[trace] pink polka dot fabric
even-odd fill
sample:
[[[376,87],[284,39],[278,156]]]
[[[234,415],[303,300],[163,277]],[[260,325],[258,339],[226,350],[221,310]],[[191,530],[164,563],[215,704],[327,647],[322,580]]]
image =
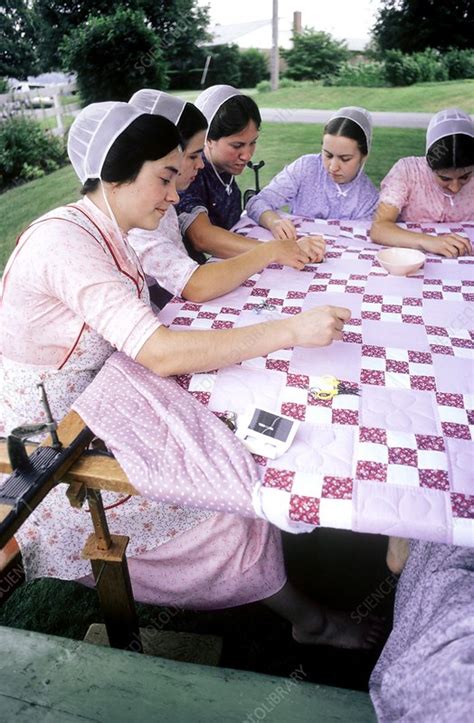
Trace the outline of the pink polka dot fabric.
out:
[[[76,401],[73,407],[96,435],[102,439],[114,454],[130,481],[143,496],[154,500],[191,507],[256,517],[252,504],[252,492],[258,480],[256,466],[251,456],[225,425],[201,404],[197,402],[171,378],[161,378],[149,370],[134,362],[123,353],[117,352],[110,357],[93,381]]]

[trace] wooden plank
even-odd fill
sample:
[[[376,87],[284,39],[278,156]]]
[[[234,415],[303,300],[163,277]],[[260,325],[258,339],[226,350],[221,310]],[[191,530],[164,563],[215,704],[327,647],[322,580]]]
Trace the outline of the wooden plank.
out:
[[[273,723],[304,723],[311,721],[351,723],[373,723],[376,719],[369,696],[365,693],[317,685],[253,673],[191,664],[137,655],[133,653],[92,646],[85,643],[13,629],[1,628],[2,654],[0,658],[0,706],[2,720],[20,723],[62,721],[112,721],[116,723],[168,721],[175,723],[254,723],[265,718]]]

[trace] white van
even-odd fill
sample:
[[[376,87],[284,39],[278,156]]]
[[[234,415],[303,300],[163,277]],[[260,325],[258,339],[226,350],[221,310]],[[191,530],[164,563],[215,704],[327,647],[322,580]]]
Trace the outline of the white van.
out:
[[[44,91],[47,91],[47,86],[38,83],[22,82],[14,86],[11,90],[15,93],[28,93],[32,94],[24,99],[34,107],[52,107],[54,104],[54,99],[51,95],[47,95]]]

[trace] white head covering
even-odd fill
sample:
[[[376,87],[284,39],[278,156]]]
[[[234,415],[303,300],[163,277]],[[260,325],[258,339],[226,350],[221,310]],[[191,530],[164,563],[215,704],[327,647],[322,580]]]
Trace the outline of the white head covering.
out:
[[[242,95],[242,93],[237,89],[229,85],[214,85],[203,91],[194,102],[196,106],[205,116],[210,126],[215,115],[219,109],[226,101],[235,96]]]
[[[351,106],[341,108],[330,116],[328,123],[329,122],[337,118],[345,118],[349,119],[358,125],[363,131],[366,138],[368,152],[370,152],[372,140],[372,118],[370,113],[365,109],[361,107]]]
[[[177,126],[187,102],[177,97],[164,92],[151,89],[141,89],[134,94],[127,103],[139,109],[144,113],[161,115]]]
[[[448,108],[437,113],[432,117],[428,126],[426,137],[426,153],[432,145],[441,138],[457,134],[463,134],[474,138],[474,123],[470,116],[462,110],[455,108]]]
[[[123,102],[111,102],[94,103],[84,108],[75,119],[69,131],[67,147],[68,155],[76,173],[83,184],[87,179],[100,179],[104,162],[111,147],[119,135],[138,117],[144,114],[141,110]]]

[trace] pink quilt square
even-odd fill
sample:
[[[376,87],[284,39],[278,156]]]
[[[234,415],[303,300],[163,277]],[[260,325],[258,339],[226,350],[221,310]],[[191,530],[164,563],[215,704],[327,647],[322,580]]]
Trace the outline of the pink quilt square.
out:
[[[448,472],[444,470],[428,469],[419,469],[418,471],[420,483],[420,486],[428,488],[449,491],[450,485]]]
[[[470,495],[465,495],[461,493],[451,493],[451,504],[454,517],[459,517],[471,519],[474,519],[474,496]]]
[[[426,435],[416,434],[415,436],[417,444],[417,448],[422,450],[445,451],[445,446],[443,437],[431,435]]]
[[[411,388],[424,391],[436,391],[436,382],[435,378],[431,376],[421,375],[410,375],[410,382]]]
[[[292,488],[295,476],[295,471],[283,470],[272,468],[268,468],[265,473],[263,482],[263,486],[281,489],[290,492]]]
[[[281,405],[281,414],[282,414],[300,421],[304,421],[305,417],[306,409],[306,405],[289,402],[286,402]]]
[[[368,480],[382,482],[386,482],[387,478],[387,465],[383,463],[366,461],[357,461],[356,478],[362,480]]]
[[[454,437],[454,438],[470,440],[471,438],[471,433],[469,425],[447,422],[442,422],[442,428],[444,433],[446,437]]]
[[[408,362],[399,361],[390,359],[388,359],[386,363],[386,371],[397,372],[397,373],[408,374],[410,373],[409,365]]]
[[[398,447],[389,448],[388,455],[388,460],[390,464],[395,464],[412,466],[416,467],[418,462],[417,451],[413,449]]]
[[[346,478],[325,476],[322,489],[322,497],[336,499],[352,499],[353,482],[352,478]]]
[[[289,360],[269,359],[267,358],[265,365],[266,369],[278,371],[283,372],[288,372],[289,366]]]
[[[291,495],[290,502],[289,516],[292,520],[304,522],[315,525],[319,525],[320,521],[319,513],[320,507],[320,500],[317,498],[295,495]]]
[[[337,409],[332,409],[332,423],[335,424],[354,425],[358,425],[358,420],[359,418],[357,410]]]
[[[377,443],[385,445],[387,444],[387,434],[385,429],[378,428],[360,427],[359,434],[359,440],[362,442],[368,442]]]
[[[385,374],[383,371],[375,370],[371,370],[361,369],[360,378],[360,382],[363,384],[382,386],[385,386]]]
[[[287,386],[291,387],[295,387],[303,389],[307,389],[309,386],[309,376],[305,375],[300,375],[288,373],[287,378]]]

